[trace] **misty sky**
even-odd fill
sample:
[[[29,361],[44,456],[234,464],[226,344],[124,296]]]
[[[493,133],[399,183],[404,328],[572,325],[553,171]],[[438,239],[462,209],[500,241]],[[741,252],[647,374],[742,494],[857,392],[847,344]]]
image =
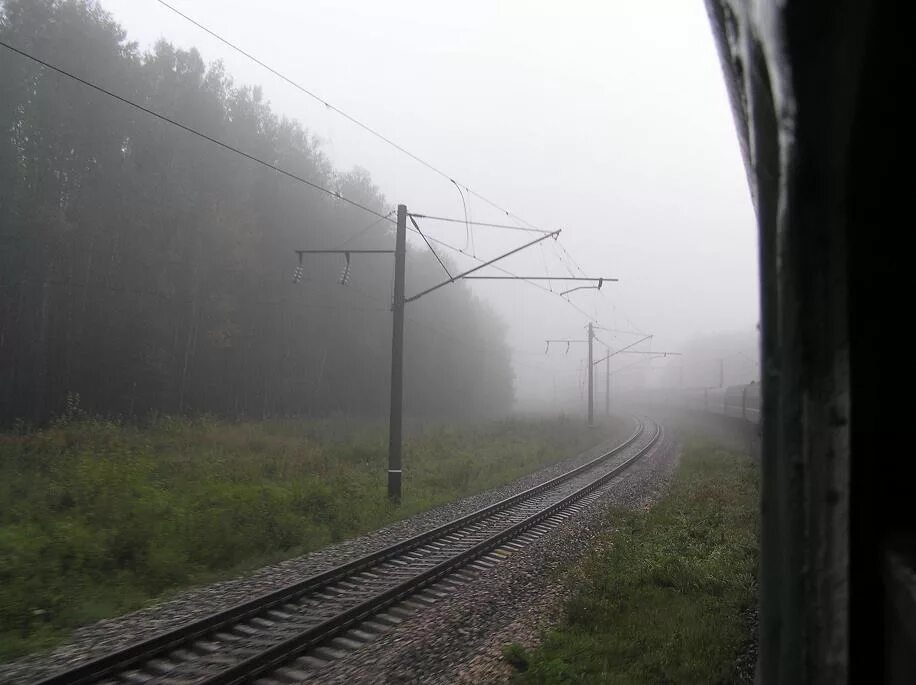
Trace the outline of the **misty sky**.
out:
[[[603,326],[654,333],[653,349],[686,349],[692,340],[712,333],[752,333],[758,319],[755,222],[724,83],[702,0],[652,2],[553,2],[470,0],[461,3],[335,0],[310,1],[168,0],[172,4],[489,199],[538,226],[564,229],[559,241],[589,275],[619,277],[621,282],[569,297]],[[259,84],[276,111],[300,121],[323,142],[324,151],[338,168],[366,167],[391,204],[404,203],[415,212],[464,217],[460,197],[452,184],[336,115],[151,0],[101,0],[133,39],[145,47],[161,37],[183,47],[197,46],[206,61],[222,59],[237,83]],[[468,286],[495,309],[508,325],[522,407],[526,396],[573,392],[582,382],[584,346],[553,349],[545,356],[544,338],[583,338],[588,318],[559,299],[523,283],[477,282]],[[546,244],[502,264],[522,275],[567,274],[560,247]],[[472,238],[477,257],[490,258],[530,238],[528,234],[477,228]],[[470,251],[463,224],[422,225],[432,235]],[[507,218],[473,197],[468,207],[472,220],[505,222]],[[621,345],[633,338],[600,333],[608,343]],[[453,253],[453,263],[470,268],[475,262]],[[620,366],[636,361],[622,356]]]

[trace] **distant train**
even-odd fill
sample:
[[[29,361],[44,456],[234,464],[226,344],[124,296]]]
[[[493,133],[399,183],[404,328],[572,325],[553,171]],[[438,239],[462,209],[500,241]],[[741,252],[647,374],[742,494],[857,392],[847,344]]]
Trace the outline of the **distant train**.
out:
[[[760,424],[760,383],[752,383],[747,385],[733,386],[722,388],[705,388],[680,390],[673,393],[669,396],[674,403],[684,408],[717,414],[747,421],[756,424]]]
[[[648,399],[652,402],[666,406],[721,415],[760,425],[761,410],[760,383],[751,383],[746,385],[716,388],[666,389],[662,391],[650,391]]]

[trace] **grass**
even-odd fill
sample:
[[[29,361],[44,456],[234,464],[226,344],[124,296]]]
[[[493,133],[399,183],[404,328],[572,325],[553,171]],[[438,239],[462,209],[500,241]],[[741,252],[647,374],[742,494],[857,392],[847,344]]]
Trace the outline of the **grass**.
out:
[[[758,476],[756,464],[744,454],[728,451],[713,443],[690,440],[667,496],[647,512],[609,511],[608,524],[615,529],[569,577],[573,590],[563,624],[548,634],[542,644],[530,654],[516,643],[505,648],[503,657],[517,669],[514,682],[546,684],[601,683],[726,683],[738,680],[735,661],[750,639],[747,612],[756,605],[756,576],[758,549]]]
[[[382,425],[292,420],[232,423],[226,421],[161,418],[144,427],[86,418],[60,421],[43,430],[0,433],[0,661],[53,645],[77,626],[140,607],[165,592],[232,575],[270,561],[286,558],[368,531],[446,501],[501,484],[596,444],[611,428],[590,432],[573,420],[537,421],[510,420],[477,425],[414,427],[404,444],[405,496],[400,508],[389,505],[386,495],[387,432]]]

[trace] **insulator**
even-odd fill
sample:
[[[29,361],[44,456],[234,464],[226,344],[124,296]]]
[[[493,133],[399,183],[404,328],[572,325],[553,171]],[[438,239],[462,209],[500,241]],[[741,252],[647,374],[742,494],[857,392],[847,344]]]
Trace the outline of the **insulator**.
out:
[[[303,275],[303,266],[300,264],[295,268],[292,281],[295,285],[301,282]]]

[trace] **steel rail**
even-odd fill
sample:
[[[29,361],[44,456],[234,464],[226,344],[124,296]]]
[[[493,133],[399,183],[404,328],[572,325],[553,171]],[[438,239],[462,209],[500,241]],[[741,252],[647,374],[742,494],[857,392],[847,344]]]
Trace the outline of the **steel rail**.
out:
[[[650,441],[634,455],[611,470],[563,499],[424,572],[407,580],[316,626],[271,647],[252,657],[201,681],[200,685],[236,685],[250,681],[270,670],[281,666],[299,653],[316,646],[357,625],[364,620],[424,588],[531,528],[591,493],[605,484],[650,450],[662,435],[661,425],[656,422],[656,432]]]
[[[629,446],[644,433],[644,424],[637,419],[635,430],[625,441],[603,454],[578,467],[545,482],[425,532],[294,583],[132,644],[68,669],[53,674],[39,681],[34,685],[86,685],[141,666],[146,662],[183,645],[238,623],[243,622],[337,581],[422,546],[432,540],[440,538],[553,488],[598,465]]]

